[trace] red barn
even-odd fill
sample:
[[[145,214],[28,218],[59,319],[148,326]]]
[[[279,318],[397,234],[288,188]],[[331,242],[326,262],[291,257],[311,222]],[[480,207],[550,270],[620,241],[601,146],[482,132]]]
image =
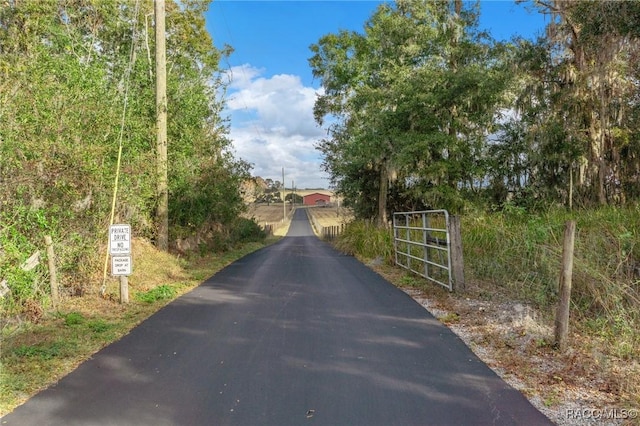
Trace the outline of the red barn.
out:
[[[330,203],[330,196],[325,194],[319,193],[311,193],[303,197],[303,205],[314,206],[318,205],[321,206],[326,205]]]

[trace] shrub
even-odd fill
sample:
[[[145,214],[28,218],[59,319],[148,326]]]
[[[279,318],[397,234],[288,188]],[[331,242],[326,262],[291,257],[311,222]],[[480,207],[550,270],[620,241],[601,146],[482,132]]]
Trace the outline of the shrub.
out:
[[[238,218],[233,224],[231,232],[231,240],[236,243],[255,242],[264,240],[266,237],[265,231],[253,220],[245,218]]]
[[[136,294],[136,299],[142,302],[149,303],[153,303],[157,301],[168,300],[174,298],[177,293],[176,289],[171,286],[167,285],[160,285],[150,290]]]
[[[393,238],[391,230],[384,228],[380,228],[368,221],[359,220],[350,223],[346,225],[344,232],[338,239],[335,246],[340,250],[351,255],[357,255],[367,259],[373,259],[377,257],[382,257],[387,263],[392,264],[394,257]]]

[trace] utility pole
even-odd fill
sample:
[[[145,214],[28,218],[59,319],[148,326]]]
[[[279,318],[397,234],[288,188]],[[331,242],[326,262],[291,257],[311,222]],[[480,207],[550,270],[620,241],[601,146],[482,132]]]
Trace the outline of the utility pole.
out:
[[[157,168],[157,207],[156,211],[157,231],[157,248],[163,251],[168,251],[168,180],[167,143],[167,107],[166,84],[166,57],[165,34],[165,0],[154,0],[156,52],[156,112],[157,156],[156,160]]]
[[[286,221],[286,210],[285,193],[285,189],[286,187],[285,182],[284,167],[282,167],[282,187],[283,191],[282,191],[283,211],[283,222]]]

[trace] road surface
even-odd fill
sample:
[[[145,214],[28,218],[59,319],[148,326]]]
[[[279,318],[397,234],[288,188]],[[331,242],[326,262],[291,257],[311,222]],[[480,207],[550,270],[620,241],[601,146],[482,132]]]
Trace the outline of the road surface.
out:
[[[297,210],[286,238],[271,246],[240,259],[143,322],[119,341],[105,348],[59,382],[40,393],[2,419],[2,425],[278,425],[369,425],[544,425],[552,423],[478,359],[462,341],[411,298],[352,257],[342,255],[313,236],[304,210]]]

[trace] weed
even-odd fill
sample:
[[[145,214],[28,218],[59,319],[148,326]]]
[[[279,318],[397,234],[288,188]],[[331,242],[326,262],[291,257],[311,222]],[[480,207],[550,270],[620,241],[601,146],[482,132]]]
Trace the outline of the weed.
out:
[[[450,312],[438,318],[442,323],[447,324],[457,323],[460,319],[460,315],[458,313],[454,312]]]
[[[546,407],[552,407],[558,404],[560,400],[560,398],[557,391],[552,391],[547,395],[546,395],[543,402]]]
[[[85,320],[85,319],[81,313],[77,312],[70,312],[64,315],[64,321],[66,326],[74,326],[82,324]]]
[[[172,299],[177,293],[176,289],[169,285],[160,285],[148,291],[136,294],[136,299],[142,302],[147,303],[154,303],[154,302]]]
[[[88,322],[87,325],[88,328],[95,333],[102,333],[114,327],[114,326],[101,319],[96,319]]]
[[[62,350],[63,344],[60,342],[54,342],[49,344],[35,345],[23,345],[16,348],[13,352],[16,356],[23,358],[37,358],[43,360],[49,360],[56,357],[60,356]]]
[[[403,275],[400,279],[400,284],[403,286],[414,287],[419,286],[417,278],[411,275]]]
[[[390,229],[379,228],[374,224],[364,221],[356,221],[347,225],[344,232],[340,237],[336,243],[338,249],[348,254],[357,255],[367,259],[373,259],[380,256],[389,264],[392,264],[392,260],[394,256],[393,241],[393,237]]]

